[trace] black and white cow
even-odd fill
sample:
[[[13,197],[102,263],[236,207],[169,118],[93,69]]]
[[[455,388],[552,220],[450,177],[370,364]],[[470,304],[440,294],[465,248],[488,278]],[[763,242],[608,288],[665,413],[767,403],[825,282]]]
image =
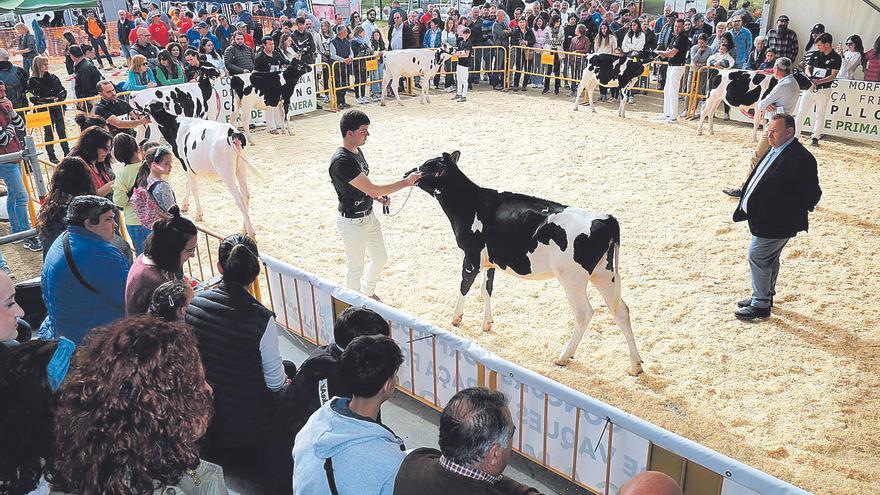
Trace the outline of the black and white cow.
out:
[[[231,76],[230,81],[233,100],[233,111],[230,121],[235,126],[240,114],[244,132],[250,139],[250,129],[251,109],[257,109],[275,112],[277,120],[283,118],[283,128],[288,135],[292,135],[288,118],[289,105],[295,88],[300,78],[312,70],[309,65],[294,59],[282,72],[252,72]]]
[[[419,98],[422,104],[431,102],[428,93],[430,82],[441,69],[444,62],[450,58],[455,50],[451,45],[445,43],[438,49],[408,49],[387,51],[382,55],[384,68],[382,88],[380,99],[380,107],[385,105],[384,99],[389,86],[394,93],[397,103],[402,105],[398,92],[398,82],[400,78],[417,77],[422,77],[422,86]]]
[[[233,198],[243,217],[243,231],[253,237],[255,233],[248,214],[249,200],[249,192],[247,180],[247,170],[249,166],[259,176],[258,172],[244,155],[243,150],[247,138],[230,124],[200,119],[174,115],[166,111],[161,102],[154,102],[148,108],[151,118],[157,125],[164,139],[171,145],[173,153],[180,161],[186,174],[186,191],[181,209],[185,210],[191,190],[194,195],[196,204],[196,220],[201,221],[203,217],[197,186],[197,177],[218,177],[223,181]]]
[[[618,113],[620,117],[625,118],[625,108],[630,89],[644,72],[645,65],[650,62],[652,55],[649,51],[632,57],[617,56],[609,54],[593,54],[585,56],[581,61],[585,64],[576,94],[574,110],[577,111],[581,100],[582,92],[587,91],[589,105],[594,114],[596,111],[593,104],[593,93],[600,86],[615,88],[620,88],[621,92]]]
[[[746,112],[753,110],[753,140],[757,143],[757,130],[763,119],[763,112],[757,111],[756,105],[758,101],[769,93],[776,86],[777,81],[773,74],[768,74],[763,72],[734,69],[721,70],[709,80],[709,94],[700,113],[700,121],[698,127],[698,135],[702,135],[704,119],[708,119],[709,133],[714,134],[713,124],[715,114],[720,106],[724,103],[731,107]],[[795,77],[801,90],[805,90],[811,87],[810,81],[804,74],[797,72]],[[785,111],[792,114],[796,113],[797,109],[793,108]]]
[[[574,354],[594,313],[586,292],[588,282],[592,282],[601,294],[628,344],[631,363],[630,374],[636,375],[642,372],[641,361],[633,336],[628,308],[621,297],[621,281],[618,269],[620,236],[619,224],[613,216],[593,213],[547,200],[510,192],[502,192],[478,186],[464,175],[457,164],[461,153],[457,151],[425,162],[418,170],[423,175],[417,185],[437,199],[450,222],[458,245],[464,252],[460,293],[454,312],[452,324],[458,326],[462,319],[464,298],[479,273],[484,270],[482,290],[484,301],[483,329],[489,331],[492,325],[490,298],[492,293],[495,268],[524,279],[542,280],[556,277],[562,285],[575,316],[575,328],[569,343],[554,362],[561,366],[567,365]]]
[[[168,86],[150,88],[137,92],[131,97],[130,104],[139,111],[146,111],[153,102],[161,102],[165,110],[173,115],[177,115],[212,120],[219,120],[222,105],[219,93],[214,87],[214,80],[220,76],[220,72],[212,66],[200,67],[197,82]],[[155,140],[161,135],[157,126],[153,123],[146,126],[140,126],[136,128],[136,137],[139,143]]]

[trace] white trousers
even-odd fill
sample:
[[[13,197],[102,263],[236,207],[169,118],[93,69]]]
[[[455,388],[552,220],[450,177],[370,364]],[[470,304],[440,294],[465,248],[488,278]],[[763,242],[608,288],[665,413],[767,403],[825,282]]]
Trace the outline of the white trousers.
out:
[[[278,113],[280,113],[277,108],[269,108],[265,110],[264,109],[264,113],[267,125],[267,129],[272,130],[281,128],[281,120],[284,118]]]
[[[456,94],[463,97],[466,97],[468,92],[468,85],[469,69],[467,66],[457,65],[456,67],[457,89]]]
[[[341,216],[337,216],[337,226],[342,238],[347,261],[346,284],[348,288],[359,291],[365,295],[370,296],[375,295],[375,289],[387,259],[387,255],[380,223],[377,217],[373,213],[361,218],[346,218]],[[364,277],[365,254],[370,257],[370,264]]]
[[[683,66],[668,66],[664,88],[664,100],[663,117],[671,119],[677,119],[678,115],[679,97],[679,93],[683,76],[686,68]]]
[[[796,136],[800,136],[804,118],[810,115],[813,125],[812,138],[818,139],[822,137],[824,129],[825,119],[831,96],[831,88],[820,89],[815,92],[811,90],[807,90],[803,92],[799,103],[796,121]],[[815,112],[812,110],[815,104]]]

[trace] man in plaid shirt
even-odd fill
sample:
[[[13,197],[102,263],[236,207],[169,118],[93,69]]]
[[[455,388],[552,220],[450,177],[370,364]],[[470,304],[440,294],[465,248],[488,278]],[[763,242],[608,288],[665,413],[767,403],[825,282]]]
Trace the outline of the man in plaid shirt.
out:
[[[792,30],[788,28],[790,18],[786,15],[780,15],[777,21],[777,28],[769,31],[767,35],[768,48],[775,51],[777,58],[787,57],[795,62],[799,50],[799,46],[797,34]]]
[[[538,491],[502,475],[510,459],[515,429],[506,398],[502,393],[484,388],[468,388],[461,391],[451,398],[441,415],[439,430],[439,445],[441,450],[426,448],[417,449],[408,455],[399,469],[394,488],[394,495],[414,494],[425,495],[487,495],[538,495]]]

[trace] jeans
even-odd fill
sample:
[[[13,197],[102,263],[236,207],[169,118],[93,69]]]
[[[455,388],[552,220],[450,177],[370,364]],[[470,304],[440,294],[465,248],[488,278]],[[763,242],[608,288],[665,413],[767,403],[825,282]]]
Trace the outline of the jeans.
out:
[[[90,42],[95,52],[96,58],[99,66],[103,67],[103,64],[101,60],[101,50],[103,50],[104,55],[108,61],[108,63],[112,65],[113,61],[106,44],[104,36],[99,38],[91,38]]]
[[[560,86],[561,82],[560,75],[560,59],[558,54],[554,52],[553,55],[553,66],[548,65],[545,74],[548,76],[544,78],[544,91],[549,91],[550,82],[551,78],[551,74],[555,76],[554,83],[554,90],[558,93]]]
[[[130,45],[126,44],[122,44],[124,45],[121,45],[121,53],[126,60],[128,62],[131,58],[130,49]]]
[[[349,82],[350,64],[340,63],[335,65],[336,69],[335,76],[335,84],[337,88],[347,86],[349,86]],[[337,105],[345,104],[345,94],[347,89],[336,90]]]
[[[52,131],[53,125],[55,129],[59,139],[66,139],[66,132],[63,114],[62,107],[52,107],[49,109],[51,121],[51,125],[44,126],[44,142],[48,142],[54,140]],[[46,148],[48,156],[52,159],[56,158],[54,145],[48,145]],[[62,142],[60,144],[65,157],[69,152],[69,147],[68,142]]]
[[[6,204],[10,225],[10,233],[16,233],[21,232],[31,228],[27,207],[28,197],[23,180],[20,163],[17,162],[13,163],[4,163],[0,164],[0,177],[5,183],[8,191]]]
[[[346,287],[358,291],[368,296],[374,295],[381,272],[388,258],[385,246],[380,223],[375,214],[371,213],[364,217],[358,218],[347,218],[337,215],[337,226],[343,241],[347,262]],[[370,264],[364,276],[365,254],[371,258]]]
[[[752,289],[752,300],[751,305],[758,308],[766,308],[770,307],[772,299],[776,292],[775,288],[780,265],[779,258],[783,248],[789,240],[788,238],[780,239],[772,239],[753,236],[748,253],[748,257],[751,275]]]
[[[33,58],[31,58],[23,57],[22,62],[24,71],[29,75],[30,75],[32,63],[33,63]]]
[[[371,87],[371,94],[377,96],[381,95],[382,89],[382,82],[384,75],[384,68],[383,64],[379,61],[377,71],[372,71],[369,76],[372,80],[376,80],[378,82],[373,83]]]
[[[140,225],[125,225],[126,229],[134,247],[136,255],[140,255],[143,251],[143,246],[146,239],[152,231]]]

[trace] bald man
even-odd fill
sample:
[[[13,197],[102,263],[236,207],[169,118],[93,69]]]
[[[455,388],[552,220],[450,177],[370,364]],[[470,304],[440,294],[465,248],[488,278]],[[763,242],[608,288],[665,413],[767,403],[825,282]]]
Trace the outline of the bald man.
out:
[[[619,495],[683,495],[682,491],[674,480],[664,473],[653,471],[646,471],[639,474],[626,482],[621,488]]]

